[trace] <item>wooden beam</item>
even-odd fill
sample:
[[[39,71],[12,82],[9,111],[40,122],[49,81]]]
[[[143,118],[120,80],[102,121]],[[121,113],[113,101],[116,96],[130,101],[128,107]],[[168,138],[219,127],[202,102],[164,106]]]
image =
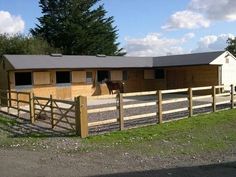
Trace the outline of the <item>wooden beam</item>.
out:
[[[189,90],[186,88],[182,89],[179,89],[167,90],[162,91],[162,95],[163,94],[175,93],[186,92]]]
[[[216,87],[214,86],[212,86],[212,104],[213,112],[216,112]]]
[[[158,121],[160,125],[162,122],[162,92],[160,89],[158,92]]]
[[[177,99],[173,99],[162,101],[162,104],[166,104],[175,103],[179,102],[188,101],[188,98],[175,98]]]
[[[213,88],[211,86],[207,86],[205,87],[196,87],[192,88],[192,91],[207,90],[209,90]]]
[[[150,91],[146,92],[140,92],[128,93],[124,93],[123,96],[124,97],[140,96],[154,95],[156,94],[156,91]]]
[[[169,114],[178,112],[187,111],[190,109],[188,108],[178,108],[180,109],[175,109],[167,111],[163,111],[162,115],[163,114],[164,115],[165,114]]]
[[[118,97],[119,95],[119,116],[120,130],[123,130],[124,128],[124,111],[123,98],[123,94],[121,93],[119,93]]]
[[[188,97],[189,105],[189,117],[192,117],[193,115],[193,93],[192,88],[189,88],[188,95],[189,93]]]
[[[155,116],[157,115],[156,111],[155,113],[151,113],[136,115],[134,116],[124,117],[124,120],[132,120],[145,118]]]
[[[209,104],[205,104],[201,105],[193,106],[193,109],[196,109],[208,107],[212,106],[212,104],[210,102]]]
[[[114,119],[110,119],[101,121],[92,122],[88,123],[89,128],[90,127],[97,126],[105,125],[108,124],[117,123],[118,119],[116,118],[112,118]]]
[[[19,95],[16,91],[16,95],[17,105],[17,115],[18,119],[20,116],[20,112],[19,108],[20,110],[19,99]]]
[[[30,118],[32,125],[35,121],[35,118],[34,113],[35,115],[34,108],[34,97],[33,99],[34,95],[33,93],[30,93],[30,99],[29,97],[30,105],[29,103],[30,113]]]
[[[75,99],[75,106],[76,114],[75,118],[76,130],[76,134],[81,136],[81,138],[85,138],[88,137],[88,123],[87,106],[87,97],[80,96],[76,98]]]
[[[95,113],[99,113],[104,112],[117,110],[117,106],[113,106],[111,107],[106,107],[102,108],[90,109],[88,111],[89,114]]]
[[[195,96],[191,99],[195,100],[208,98],[212,98],[212,95],[205,95],[203,96]]]
[[[216,105],[219,105],[231,103],[231,100],[227,100],[227,101],[216,102]]]
[[[149,102],[147,103],[141,103],[128,105],[124,105],[124,109],[137,108],[141,107],[154,106],[158,104],[155,102]]]
[[[231,109],[234,109],[234,85],[232,83],[231,88]]]
[[[53,98],[51,94],[50,97],[50,106],[51,120],[51,126],[53,130],[54,126],[54,122],[55,124],[54,119],[54,115],[53,102]]]

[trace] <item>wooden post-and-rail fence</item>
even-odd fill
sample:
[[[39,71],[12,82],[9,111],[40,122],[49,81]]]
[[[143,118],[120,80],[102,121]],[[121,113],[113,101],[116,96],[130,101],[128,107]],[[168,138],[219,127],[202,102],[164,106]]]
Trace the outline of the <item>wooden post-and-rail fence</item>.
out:
[[[228,103],[230,104],[230,108],[234,109],[235,89],[234,85],[231,85],[228,93],[222,93],[220,90],[224,88],[224,86],[210,86],[193,88],[189,88],[170,90],[163,90],[147,92],[127,93],[118,93],[117,95],[105,96],[99,96],[91,98],[93,99],[102,99],[113,98],[117,100],[117,105],[110,107],[105,107],[93,109],[89,109],[87,102],[91,97],[86,97],[82,96],[76,97],[73,101],[57,100],[53,99],[51,95],[50,98],[36,97],[33,93],[10,91],[4,91],[0,90],[0,104],[2,108],[4,101],[7,108],[7,113],[9,113],[9,109],[12,108],[17,110],[17,117],[20,117],[20,111],[29,113],[30,120],[33,124],[37,119],[37,115],[36,110],[39,114],[45,111],[50,115],[51,125],[52,130],[58,123],[64,119],[64,123],[68,122],[72,128],[75,127],[74,132],[75,130],[76,134],[84,138],[89,136],[89,127],[97,126],[101,126],[114,123],[118,123],[120,130],[124,130],[126,121],[141,119],[156,116],[156,123],[159,124],[163,123],[163,115],[176,113],[179,112],[188,111],[188,117],[192,117],[194,114],[194,109],[209,107],[207,108],[212,107],[212,112],[217,112],[217,105]],[[88,118],[89,114],[95,113],[99,113],[107,111],[115,111],[116,109],[118,112],[118,118],[104,120],[96,122],[89,122]],[[156,106],[156,113],[143,114],[126,117],[124,113],[126,109],[146,107],[148,106]],[[135,103],[129,105],[125,103],[124,99],[128,97],[133,97],[144,96],[147,95],[152,95],[156,98],[155,102]],[[188,102],[188,106],[184,108],[172,109],[167,110],[163,110],[163,105],[168,104],[174,104],[184,101]],[[186,93],[184,98],[165,99],[164,94],[175,94],[177,93]],[[212,102],[205,103],[200,105],[194,105],[194,101],[199,100],[205,98],[212,99]],[[217,96],[229,96],[229,100],[225,101],[217,102]],[[57,101],[71,105],[69,108],[61,108],[57,103]],[[208,95],[204,94],[198,95],[193,94],[200,91],[207,91]],[[22,109],[20,104],[25,104],[29,106],[29,110]],[[24,95],[29,98],[25,100],[20,99],[20,95]],[[72,118],[74,122],[70,124],[67,117]],[[47,103],[41,104],[39,101],[39,99],[43,100]],[[71,111],[75,114],[72,116],[67,113]],[[55,113],[54,109],[59,109],[59,113]],[[59,115],[59,119],[55,120],[55,115]],[[38,106],[36,109],[36,105]]]

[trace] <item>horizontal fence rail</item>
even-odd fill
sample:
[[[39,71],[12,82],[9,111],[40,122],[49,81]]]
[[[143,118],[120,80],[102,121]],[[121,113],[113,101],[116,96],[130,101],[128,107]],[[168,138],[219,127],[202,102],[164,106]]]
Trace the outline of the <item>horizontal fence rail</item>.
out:
[[[159,124],[181,119],[208,112],[214,112],[225,109],[233,109],[235,106],[235,101],[236,97],[234,85],[228,86],[221,85],[219,86],[210,86],[165,90],[129,93],[120,93],[112,95],[97,96],[83,97],[84,96],[75,97],[74,100],[64,100],[56,99],[51,96],[49,98],[36,96],[32,93],[19,91],[0,90],[0,105],[1,111],[9,114],[13,114],[21,119],[22,114],[27,114],[31,123],[41,124],[45,124],[51,129],[57,129],[75,132],[75,133],[83,138],[88,136],[92,133],[97,133],[105,131],[121,130],[153,124]]]

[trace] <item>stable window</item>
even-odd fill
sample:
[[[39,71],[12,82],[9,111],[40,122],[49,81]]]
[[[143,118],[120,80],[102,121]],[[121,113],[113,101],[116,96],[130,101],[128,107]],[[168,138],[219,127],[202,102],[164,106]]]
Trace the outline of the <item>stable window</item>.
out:
[[[91,72],[86,72],[86,83],[92,83],[93,81],[93,73]]]
[[[165,73],[164,69],[156,69],[155,72],[155,79],[164,79],[165,77]]]
[[[97,81],[100,82],[104,82],[105,80],[109,80],[110,78],[110,72],[105,70],[101,71],[97,71]]]
[[[32,85],[32,73],[30,72],[16,72],[15,75],[15,86],[28,86]]]
[[[71,83],[71,73],[68,71],[59,71],[61,72],[56,72],[56,83],[59,84],[66,84]]]

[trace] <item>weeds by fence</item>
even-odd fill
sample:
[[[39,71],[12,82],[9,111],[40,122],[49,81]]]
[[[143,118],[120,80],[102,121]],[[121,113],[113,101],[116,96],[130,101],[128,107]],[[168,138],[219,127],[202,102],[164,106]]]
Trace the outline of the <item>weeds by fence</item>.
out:
[[[106,131],[113,130],[112,125],[117,130],[122,130],[152,123],[161,123],[176,120],[176,114],[178,118],[191,117],[197,114],[205,112],[214,112],[221,108],[220,106],[224,105],[223,108],[234,108],[234,98],[235,100],[234,86],[231,84],[231,90],[227,92],[222,92],[225,86],[213,86],[189,88],[170,90],[163,90],[146,92],[128,93],[121,93],[114,95],[87,97],[79,96],[72,101],[60,100],[51,97],[47,98],[35,96],[31,93],[27,92],[8,91],[0,90],[0,101],[1,111],[10,114],[15,110],[15,116],[21,117],[21,112],[27,113],[29,120],[33,123],[41,122],[47,125],[52,129],[60,129],[74,132],[83,138],[89,136],[91,128],[99,131],[107,127]],[[207,91],[208,94],[198,94],[203,91]],[[92,104],[94,102],[97,104]]]

